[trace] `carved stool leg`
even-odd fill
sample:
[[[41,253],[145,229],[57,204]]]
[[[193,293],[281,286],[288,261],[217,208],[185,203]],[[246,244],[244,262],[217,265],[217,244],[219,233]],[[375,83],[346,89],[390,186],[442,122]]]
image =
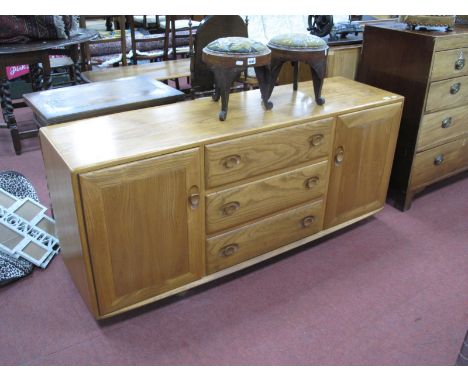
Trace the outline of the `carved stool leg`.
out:
[[[270,98],[275,85],[280,72],[283,65],[285,61],[272,57],[270,67],[270,76],[269,87],[267,95],[268,100]]]
[[[323,60],[316,60],[306,62],[309,64],[311,71],[316,103],[319,105],[323,105],[325,103],[325,99],[321,96],[321,92],[325,75],[326,65],[326,55]]]
[[[291,63],[293,67],[293,91],[297,91],[298,87],[298,61],[291,62]]]
[[[231,69],[227,69],[213,68],[216,86],[219,90],[218,89],[221,99],[221,104],[222,102],[221,110],[219,114],[219,120],[224,121],[227,116],[230,88],[232,83],[236,77],[240,72],[240,70]]]
[[[269,95],[270,83],[271,79],[270,68],[265,66],[254,67],[256,75],[258,81],[263,103],[267,111],[273,108],[273,103],[269,99]]]

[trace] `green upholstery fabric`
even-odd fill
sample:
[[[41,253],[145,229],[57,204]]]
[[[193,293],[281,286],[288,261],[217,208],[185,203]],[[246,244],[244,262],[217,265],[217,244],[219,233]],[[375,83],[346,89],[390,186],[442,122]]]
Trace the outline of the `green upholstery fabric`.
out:
[[[208,44],[206,47],[209,50],[215,52],[227,54],[258,54],[267,52],[268,48],[263,44],[259,42],[243,37],[226,37],[224,38],[220,38]]]
[[[325,47],[327,45],[325,41],[321,38],[317,36],[309,34],[303,33],[287,33],[285,34],[277,35],[270,40],[268,44],[269,45],[288,48],[303,49],[316,49]]]

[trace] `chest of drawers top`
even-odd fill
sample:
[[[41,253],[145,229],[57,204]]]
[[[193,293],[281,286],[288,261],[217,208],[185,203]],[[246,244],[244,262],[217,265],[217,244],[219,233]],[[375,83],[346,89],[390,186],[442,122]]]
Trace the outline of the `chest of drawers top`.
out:
[[[198,146],[214,143],[289,126],[295,125],[374,107],[403,101],[402,96],[341,77],[333,77],[325,80],[322,92],[327,102],[322,106],[315,105],[312,81],[300,83],[298,91],[294,92],[291,85],[276,86],[271,97],[274,104],[273,110],[266,111],[262,108],[259,90],[230,94],[230,109],[229,118],[223,122],[217,119],[219,105],[209,97],[174,104],[131,111],[62,124],[41,127],[40,134],[52,144],[72,172],[79,173]]]

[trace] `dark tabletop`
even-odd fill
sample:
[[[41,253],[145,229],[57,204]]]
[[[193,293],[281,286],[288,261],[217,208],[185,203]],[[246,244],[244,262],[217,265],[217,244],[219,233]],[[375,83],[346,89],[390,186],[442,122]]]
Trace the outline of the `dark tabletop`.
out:
[[[0,55],[6,55],[36,51],[61,48],[68,46],[82,43],[90,40],[98,36],[98,32],[94,30],[89,29],[85,29],[79,28],[77,34],[68,39],[45,40],[41,41],[32,41],[27,43],[15,44],[6,44],[0,45]]]

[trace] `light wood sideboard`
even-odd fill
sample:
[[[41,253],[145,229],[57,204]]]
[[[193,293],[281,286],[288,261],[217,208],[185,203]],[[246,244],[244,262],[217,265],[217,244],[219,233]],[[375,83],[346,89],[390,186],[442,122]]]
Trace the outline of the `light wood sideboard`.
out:
[[[258,89],[230,95],[230,116],[224,123],[217,119],[219,105],[207,98],[45,127],[41,129],[40,136],[49,189],[64,261],[74,282],[93,315],[99,319],[109,317],[189,289],[288,251],[372,215],[383,208],[389,179],[404,97],[341,77],[327,78],[322,91],[327,103],[320,107],[314,103],[312,82],[302,82],[299,91],[293,92],[290,85],[275,87],[272,97],[274,109],[265,112]]]

